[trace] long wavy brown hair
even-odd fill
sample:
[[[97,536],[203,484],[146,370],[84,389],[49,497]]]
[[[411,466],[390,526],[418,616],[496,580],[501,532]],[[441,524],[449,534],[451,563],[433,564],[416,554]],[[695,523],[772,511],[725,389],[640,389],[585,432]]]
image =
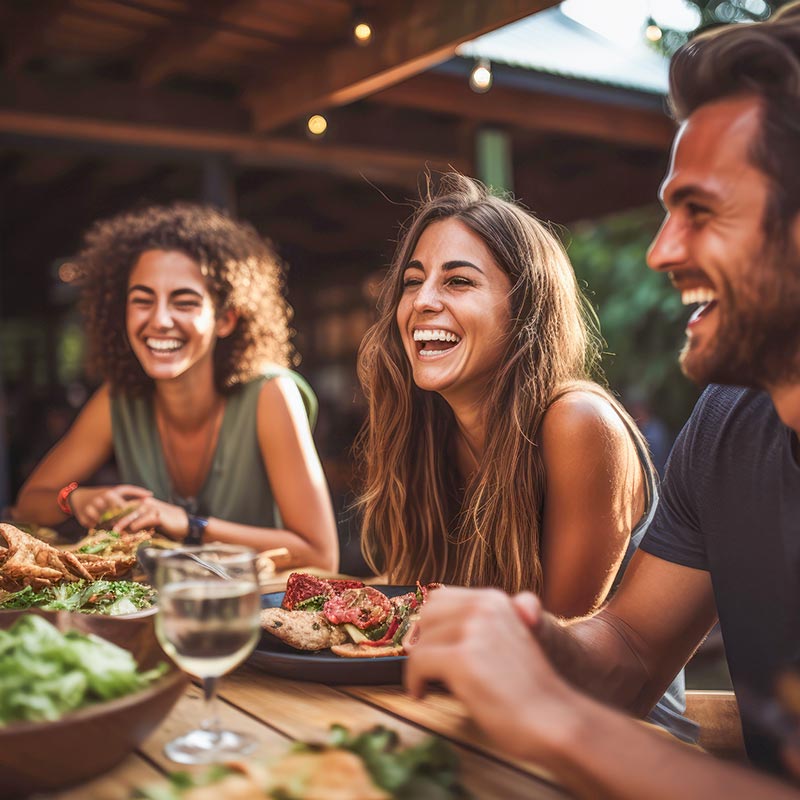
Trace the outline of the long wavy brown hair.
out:
[[[603,394],[633,426],[625,411],[599,383],[602,345],[597,317],[581,293],[567,255],[556,236],[519,205],[491,194],[478,181],[450,172],[442,177],[437,193],[429,188],[401,238],[379,296],[377,321],[367,333],[359,350],[358,372],[370,412],[355,447],[364,471],[362,545],[366,560],[376,572],[385,571],[392,582],[411,583],[418,579],[465,585],[494,586],[513,591],[542,589],[540,544],[545,475],[537,438],[544,412],[556,398],[577,387]],[[454,467],[457,430],[453,411],[440,395],[416,387],[396,322],[404,271],[424,230],[434,221],[456,219],[479,236],[511,281],[511,327],[507,349],[485,391],[486,447],[477,470],[465,487]]]
[[[153,382],[145,373],[128,343],[125,327],[128,276],[141,254],[148,250],[179,251],[199,264],[218,314],[232,308],[239,316],[233,333],[217,341],[214,352],[214,377],[217,390],[222,392],[256,377],[268,362],[287,366],[294,360],[289,323],[292,312],[285,299],[283,269],[272,247],[248,224],[237,221],[213,207],[184,203],[165,206],[153,206],[125,213],[98,222],[85,234],[83,247],[76,259],[82,279],[82,308],[85,319],[88,348],[87,367],[91,373],[109,382],[112,391],[141,396],[152,390]]]

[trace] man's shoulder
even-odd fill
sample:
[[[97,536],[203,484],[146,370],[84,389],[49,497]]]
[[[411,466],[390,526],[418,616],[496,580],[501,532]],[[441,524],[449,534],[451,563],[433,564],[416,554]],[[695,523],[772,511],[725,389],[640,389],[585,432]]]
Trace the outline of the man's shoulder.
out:
[[[723,411],[727,411],[737,407],[773,405],[768,393],[762,390],[746,387],[717,384],[710,384],[703,392],[697,404],[698,407],[719,409]]]
[[[747,425],[752,419],[765,420],[778,419],[771,398],[767,392],[751,388],[713,384],[706,388],[697,403],[689,421],[688,426],[705,431],[717,437],[723,429],[730,433],[731,429],[743,424]]]
[[[753,454],[772,443],[781,426],[770,397],[766,392],[749,388],[714,384],[706,388],[677,439],[669,460],[675,470],[692,472],[696,478],[705,473],[715,474],[721,461],[727,463],[738,460],[748,453]]]

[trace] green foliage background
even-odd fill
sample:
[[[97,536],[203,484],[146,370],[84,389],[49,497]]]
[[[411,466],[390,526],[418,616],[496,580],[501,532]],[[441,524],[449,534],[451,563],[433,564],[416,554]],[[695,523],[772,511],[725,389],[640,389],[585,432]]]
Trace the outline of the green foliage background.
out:
[[[603,364],[610,386],[624,401],[636,395],[645,397],[651,408],[676,434],[691,412],[700,390],[683,376],[678,365],[678,355],[685,339],[684,328],[691,311],[682,306],[678,295],[670,286],[665,276],[654,273],[646,267],[646,251],[663,218],[663,211],[655,205],[604,219],[573,225],[563,237],[580,283],[598,314],[608,349]],[[687,5],[697,7],[702,22],[696,31],[688,32],[664,28],[662,38],[652,46],[669,56],[697,32],[722,24],[763,21],[792,0],[683,0]]]
[[[656,205],[599,220],[575,225],[563,237],[581,286],[598,313],[607,348],[603,363],[610,386],[624,400],[636,393],[645,394],[651,408],[676,434],[687,418],[700,391],[684,377],[678,364],[678,355],[685,339],[684,330],[690,313],[664,275],[649,270],[646,265],[646,252],[663,218],[663,211]]]

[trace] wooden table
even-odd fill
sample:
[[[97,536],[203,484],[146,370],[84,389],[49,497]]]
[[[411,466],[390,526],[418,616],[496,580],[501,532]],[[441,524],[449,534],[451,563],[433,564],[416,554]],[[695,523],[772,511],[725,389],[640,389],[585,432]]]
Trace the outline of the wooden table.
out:
[[[224,726],[256,735],[261,745],[253,757],[267,759],[284,753],[292,740],[324,741],[331,724],[342,723],[354,730],[362,730],[380,724],[395,729],[404,743],[412,744],[433,733],[439,734],[451,742],[459,754],[464,785],[480,800],[563,800],[567,795],[547,780],[546,773],[534,764],[515,761],[504,756],[487,744],[454,698],[444,694],[432,694],[422,701],[416,701],[405,695],[401,687],[331,687],[321,684],[279,679],[246,664],[220,681],[220,713]],[[186,769],[167,760],[163,754],[164,743],[200,723],[203,713],[202,695],[198,687],[192,685],[157,731],[133,754],[112,771],[95,780],[54,796],[60,800],[128,800],[133,788],[163,781],[166,771]]]
[[[246,664],[221,680],[219,687],[219,713],[225,727],[253,734],[261,744],[253,758],[269,759],[282,755],[294,740],[325,742],[332,724],[341,723],[353,730],[363,730],[381,724],[396,731],[404,743],[413,744],[432,734],[437,734],[450,741],[459,755],[464,783],[477,800],[564,800],[568,795],[550,781],[546,772],[535,764],[510,759],[488,745],[456,699],[444,693],[433,693],[420,702],[411,698],[398,686],[346,687],[281,679]],[[168,741],[200,724],[204,711],[201,689],[192,684],[161,726],[138,750],[112,771],[91,782],[52,796],[54,800],[128,800],[133,788],[162,781],[167,772],[176,770],[205,771],[206,767],[190,768],[168,761],[163,754],[163,747]],[[269,583],[261,586],[263,592],[283,591],[290,571],[277,573]],[[308,569],[303,571],[330,577],[349,577]],[[370,582],[383,582],[379,577]]]

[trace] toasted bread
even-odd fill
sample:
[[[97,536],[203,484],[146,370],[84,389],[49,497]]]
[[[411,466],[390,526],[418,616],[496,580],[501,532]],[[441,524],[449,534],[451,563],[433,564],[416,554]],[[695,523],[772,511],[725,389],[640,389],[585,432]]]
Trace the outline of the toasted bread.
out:
[[[402,645],[394,645],[390,644],[379,646],[372,646],[364,644],[355,644],[349,643],[335,645],[331,647],[332,652],[339,656],[347,658],[373,658],[405,655]]]
[[[307,611],[290,611],[280,608],[262,609],[260,621],[263,629],[291,646],[301,650],[318,650],[341,644],[348,641],[348,636],[341,627],[330,624],[321,612]]]

